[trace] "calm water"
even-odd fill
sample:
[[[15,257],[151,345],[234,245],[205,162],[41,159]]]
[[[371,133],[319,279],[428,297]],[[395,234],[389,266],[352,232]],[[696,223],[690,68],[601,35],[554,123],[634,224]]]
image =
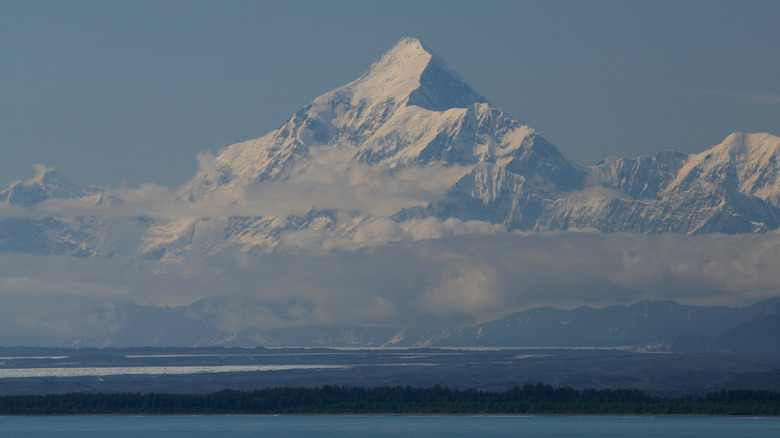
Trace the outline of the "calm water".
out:
[[[113,438],[134,437],[150,438],[191,437],[316,437],[320,438],[337,437],[517,437],[660,437],[780,437],[780,418],[703,418],[631,417],[553,417],[545,416],[523,417],[433,416],[94,416],[66,417],[0,417],[0,436],[5,438],[18,437],[109,437]]]

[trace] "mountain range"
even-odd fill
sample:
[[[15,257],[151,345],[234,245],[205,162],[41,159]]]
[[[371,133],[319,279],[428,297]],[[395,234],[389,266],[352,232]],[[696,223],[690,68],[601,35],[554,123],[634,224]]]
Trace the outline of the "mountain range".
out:
[[[443,60],[415,38],[403,38],[355,81],[319,96],[275,130],[262,137],[229,146],[215,156],[200,156],[200,168],[189,182],[166,193],[163,205],[144,210],[119,190],[77,187],[57,171],[42,166],[34,180],[15,183],[0,193],[0,252],[136,260],[153,265],[186,265],[193,256],[207,257],[236,252],[250,256],[283,252],[347,250],[392,242],[430,238],[419,230],[432,222],[473,235],[487,230],[522,231],[584,230],[646,234],[763,233],[780,228],[780,138],[766,133],[733,133],[718,145],[695,155],[666,150],[653,157],[608,158],[594,166],[582,166],[569,160],[537,132],[493,106]],[[450,334],[448,343],[460,335]]]
[[[310,199],[289,199],[290,204],[297,203],[299,214],[278,213],[208,217],[191,216],[187,220],[139,219],[146,230],[123,253],[162,258],[184,250],[212,252],[231,245],[252,252],[271,252],[283,243],[280,235],[289,230],[331,231],[348,237],[380,216],[399,223],[429,217],[500,224],[511,230],[547,230],[592,229],[604,232],[656,233],[667,232],[690,234],[763,232],[780,227],[779,138],[768,134],[733,133],[718,145],[695,155],[665,150],[654,157],[609,158],[594,166],[581,166],[569,160],[531,128],[504,114],[471,88],[464,79],[416,39],[404,38],[374,63],[366,73],[353,82],[314,99],[279,128],[262,137],[227,147],[177,192],[174,203],[193,203],[245,194],[275,181],[305,188],[338,184],[348,193],[360,190],[365,178],[380,178],[384,184],[404,191],[421,173],[428,184],[410,188],[422,192],[417,199],[392,200],[382,212],[356,198],[318,205]],[[99,234],[109,227],[98,218],[84,215],[67,222],[56,216],[36,219],[4,218],[0,224],[0,249],[35,253],[107,256],[118,251],[101,245]],[[82,191],[55,170],[43,169],[35,180],[17,183],[0,193],[0,202],[31,208],[45,200],[77,198],[96,204],[120,200],[98,187]],[[225,236],[217,242],[201,242],[218,231]]]
[[[641,352],[780,354],[780,298],[774,298],[743,307],[681,305],[672,301],[644,301],[628,305],[620,305],[597,308],[585,306],[570,310],[542,307],[514,313],[497,320],[455,329],[450,328],[428,329],[401,327],[372,327],[352,325],[338,325],[276,329],[246,329],[238,332],[220,331],[218,322],[208,309],[219,308],[218,299],[207,299],[179,308],[160,308],[134,304],[115,306],[105,310],[120,316],[121,327],[112,334],[63,340],[58,346],[97,346],[130,347],[142,345],[160,347],[193,346],[253,347],[259,345],[270,347],[388,348],[440,347],[463,348],[621,348]]]

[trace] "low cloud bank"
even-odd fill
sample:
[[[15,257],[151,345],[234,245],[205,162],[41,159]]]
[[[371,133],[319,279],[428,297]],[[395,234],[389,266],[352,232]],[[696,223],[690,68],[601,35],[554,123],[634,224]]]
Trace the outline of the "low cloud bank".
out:
[[[298,162],[287,172],[285,177],[257,184],[242,180],[221,168],[217,158],[206,154],[199,154],[199,171],[191,184],[196,184],[205,177],[226,176],[221,186],[195,202],[171,205],[166,217],[194,216],[201,217],[240,216],[278,216],[303,215],[313,207],[325,208],[345,211],[358,210],[372,217],[389,216],[406,207],[422,205],[441,199],[445,191],[472,169],[467,166],[446,166],[438,163],[420,167],[411,166],[392,169],[370,166],[364,163],[350,160],[349,150],[330,147],[311,149],[313,159]],[[185,191],[192,186],[185,185]]]
[[[582,305],[599,306],[643,300],[669,300],[698,305],[745,305],[780,294],[780,273],[776,263],[780,254],[780,234],[723,236],[637,235],[563,232],[526,235],[506,232],[489,235],[469,236],[442,235],[435,238],[367,246],[353,250],[334,249],[322,255],[291,251],[254,257],[239,251],[225,251],[213,256],[192,255],[186,267],[133,259],[85,259],[0,253],[0,329],[4,344],[50,344],[69,338],[112,332],[126,322],[110,311],[116,303],[136,303],[152,306],[180,306],[200,302],[199,312],[210,315],[220,330],[230,331],[329,324],[398,325],[421,327],[456,326],[495,319],[517,310],[540,306],[571,308]]]

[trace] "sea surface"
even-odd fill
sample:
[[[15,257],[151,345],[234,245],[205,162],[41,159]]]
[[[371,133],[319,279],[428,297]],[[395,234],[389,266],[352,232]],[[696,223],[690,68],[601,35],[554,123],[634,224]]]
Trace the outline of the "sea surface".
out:
[[[780,418],[664,417],[580,417],[558,416],[68,416],[16,417],[0,417],[0,436],[5,438],[68,437],[154,438],[197,437],[316,437],[320,438],[339,437],[542,437],[628,437],[632,438],[653,437],[780,437]]]

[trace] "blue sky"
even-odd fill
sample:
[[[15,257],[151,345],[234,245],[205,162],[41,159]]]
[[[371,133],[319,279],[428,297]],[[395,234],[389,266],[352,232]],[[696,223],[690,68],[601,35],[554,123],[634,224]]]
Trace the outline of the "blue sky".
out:
[[[97,185],[113,187],[151,182],[174,187],[195,174],[198,151],[216,152],[235,142],[265,135],[318,95],[357,78],[403,35],[416,37],[441,56],[493,104],[537,130],[577,163],[590,165],[607,156],[652,155],[666,148],[695,153],[717,143],[734,131],[780,133],[780,2],[774,1],[370,1],[0,1],[0,186],[33,176],[33,163],[55,167],[80,186]]]

